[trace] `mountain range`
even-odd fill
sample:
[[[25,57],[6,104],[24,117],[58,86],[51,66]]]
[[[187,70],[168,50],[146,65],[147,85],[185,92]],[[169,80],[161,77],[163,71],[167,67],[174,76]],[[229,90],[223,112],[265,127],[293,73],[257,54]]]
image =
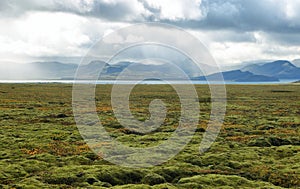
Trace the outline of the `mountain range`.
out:
[[[255,74],[268,76],[272,77],[276,77],[280,79],[296,79],[300,78],[300,68],[297,67],[290,62],[288,61],[276,61],[268,63],[267,63],[260,65],[253,65],[247,66],[240,70],[244,71],[248,71],[251,72]]]
[[[251,64],[241,68],[241,69],[234,70],[222,72],[225,81],[242,82],[275,82],[281,80],[295,80],[300,79],[300,68],[296,66],[290,62],[285,60],[276,60],[278,61],[259,63]],[[203,76],[194,78],[194,79],[199,80],[206,80],[208,79],[214,81],[214,80],[218,80],[218,74],[212,74],[205,77]]]
[[[275,77],[268,76],[262,75],[256,75],[248,71],[234,70],[232,71],[230,71],[222,72],[223,78],[225,81],[242,82],[268,82],[279,81],[279,79]],[[220,74],[215,73],[217,74],[212,74],[205,77],[206,76],[202,76],[194,78],[192,79],[194,80],[200,80],[204,81],[205,80],[216,81],[220,80]]]
[[[140,76],[152,76],[154,79],[156,75],[161,78],[166,78],[176,80],[185,79],[178,70],[177,66],[190,78],[194,80],[218,80],[218,74],[214,73],[216,69],[213,67],[206,65],[205,70],[208,70],[208,74],[205,78],[200,69],[195,65],[188,62],[175,63],[176,66],[165,63],[161,64],[147,64],[130,61],[125,61],[114,64],[109,64],[105,62],[96,60],[97,61],[92,61],[88,64],[81,66],[80,72],[81,78],[78,79],[91,79],[91,76],[97,74],[102,69],[101,76],[100,74],[101,79],[115,79],[121,72],[126,71],[127,75],[126,79],[136,79]],[[221,72],[225,81],[242,82],[264,82],[277,81],[285,79],[296,80],[300,80],[300,68],[288,61],[282,60],[276,60],[278,61],[251,64],[239,69]],[[35,79],[41,80],[46,79],[73,79],[78,66],[77,64],[69,64],[57,62],[36,62],[32,63],[15,65],[13,64],[0,64],[0,80]]]

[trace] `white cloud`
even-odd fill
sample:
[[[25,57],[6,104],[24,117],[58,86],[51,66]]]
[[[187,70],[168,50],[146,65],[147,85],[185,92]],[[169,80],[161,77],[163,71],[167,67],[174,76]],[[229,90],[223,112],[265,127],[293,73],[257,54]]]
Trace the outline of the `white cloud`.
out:
[[[93,10],[94,6],[94,1],[92,0],[63,0],[65,1],[58,0],[54,0],[53,2],[54,5],[52,9],[59,9],[59,8],[67,10],[73,10],[75,12],[84,13],[91,12]]]
[[[242,62],[248,61],[259,60],[279,60],[277,59],[291,60],[295,59],[299,57],[300,47],[298,46],[285,46],[269,41],[263,36],[259,36],[259,40],[256,42],[241,42],[237,43],[233,42],[211,42],[209,46],[209,50],[219,64],[222,65],[238,64]]]
[[[144,40],[142,36],[140,36],[128,35],[125,41],[125,43],[135,43],[140,42]]]
[[[260,31],[247,32],[239,33],[234,31],[228,30],[219,30],[215,31],[205,30],[189,30],[189,32],[198,38],[208,49],[219,65],[228,65],[239,64],[242,62],[257,60],[276,60],[280,59],[289,60],[297,59],[299,57],[300,49],[299,45],[284,44],[280,41],[274,40],[270,34],[266,32]]]
[[[108,37],[104,37],[103,42],[109,44],[116,44],[123,43],[124,40],[122,36],[121,36],[116,33],[113,33],[113,32],[109,34]]]
[[[30,57],[53,56],[66,56],[70,57],[75,56],[81,56],[85,54],[90,45],[102,37],[105,30],[111,29],[115,29],[123,25],[120,23],[110,23],[104,22],[98,19],[88,18],[68,13],[38,12],[29,12],[17,19],[0,19],[0,26],[5,26],[0,31],[0,60],[8,60],[13,61],[13,57]]]
[[[147,3],[151,8],[159,10],[159,13],[158,18],[162,20],[166,19],[167,20],[174,20],[172,21],[181,20],[197,20],[202,18],[203,16],[202,12],[200,10],[201,0],[184,0],[186,1],[178,0],[164,0],[160,1],[154,0],[145,0]]]
[[[300,2],[299,0],[292,0],[294,1],[287,0],[289,1],[285,1],[286,5],[285,7],[286,9],[286,13],[287,17],[291,19],[295,18],[299,18],[300,14],[299,12]]]
[[[4,60],[13,61],[26,61],[25,58],[44,57],[83,56],[90,46],[104,35],[129,24],[144,21],[157,21],[166,22],[188,28],[190,32],[198,37],[210,50],[219,63],[224,64],[238,63],[244,61],[256,59],[294,59],[299,58],[300,46],[300,0],[268,0],[264,1],[258,0],[245,1],[239,0],[231,0],[225,1],[215,0],[96,0],[8,0],[0,1],[0,62]],[[115,38],[109,43],[116,44],[122,42],[142,41],[142,36],[129,36],[125,38]]]
[[[6,21],[6,31],[0,31],[1,38],[0,47],[2,53],[23,54],[29,56],[38,56],[47,55],[52,56],[65,53],[73,55],[80,52],[80,46],[91,42],[88,35],[81,32],[81,25],[85,24],[86,20],[81,17],[64,13],[31,12],[29,12],[23,17],[8,23]]]

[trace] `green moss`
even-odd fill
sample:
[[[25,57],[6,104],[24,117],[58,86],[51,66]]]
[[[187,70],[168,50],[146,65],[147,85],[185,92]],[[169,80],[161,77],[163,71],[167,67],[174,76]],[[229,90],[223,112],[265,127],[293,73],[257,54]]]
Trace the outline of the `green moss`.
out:
[[[279,146],[292,144],[292,142],[288,139],[278,137],[274,136],[270,136],[266,137],[262,137],[255,139],[251,140],[248,144],[250,146],[266,147],[275,146]]]
[[[166,182],[165,178],[158,174],[154,173],[150,173],[146,175],[145,175],[143,179],[142,178],[142,183],[150,185],[155,185],[159,184],[164,183]]]
[[[153,189],[176,189],[177,187],[169,183],[163,183],[165,184],[160,184],[152,186]]]
[[[31,160],[26,160],[21,163],[20,163],[25,171],[28,173],[32,174],[45,170],[50,165],[47,163],[42,161],[34,160],[29,159]]]
[[[129,185],[117,186],[113,187],[113,189],[151,189],[151,186],[143,184],[127,184]]]
[[[97,166],[97,168],[92,170],[92,172],[99,181],[104,182],[110,183],[112,185],[120,185],[132,183],[140,183],[142,178],[145,173],[143,171],[134,169],[126,169],[115,166],[111,166],[107,165],[105,166]]]
[[[0,164],[0,179],[1,177],[0,182],[2,184],[7,184],[13,182],[18,181],[27,176],[27,173],[21,165],[13,164],[9,164],[9,162],[6,166],[6,164]]]
[[[216,188],[225,187],[229,188],[229,187],[250,188],[261,188],[265,187],[272,188],[280,188],[273,185],[269,183],[263,182],[256,182],[245,179],[245,178],[233,175],[221,175],[212,174],[208,175],[198,175],[193,177],[187,178],[183,178],[179,180],[178,185],[180,186],[188,184],[196,186],[202,188],[206,188],[211,187]]]
[[[47,188],[51,189],[49,188],[55,188],[55,186],[50,186],[44,183],[43,183],[35,178],[27,178],[23,180],[22,180],[16,184],[11,186],[13,187],[11,188],[14,188],[19,189],[17,188],[24,189],[28,189],[43,188],[47,189]]]
[[[224,124],[216,141],[204,154],[199,155],[199,147],[210,116],[210,93],[207,85],[196,85],[200,103],[200,121],[192,141],[177,155],[161,165],[145,169],[132,169],[113,165],[92,152],[84,142],[75,124],[72,114],[72,86],[61,84],[0,84],[1,91],[0,98],[0,188],[110,188],[216,188],[276,188],[274,185],[289,188],[299,188],[300,156],[300,118],[299,114],[300,96],[300,86],[290,85],[227,85],[227,109]],[[177,127],[180,116],[180,104],[177,93],[170,86],[164,85],[139,85],[135,87],[130,96],[130,107],[134,117],[144,120],[149,118],[149,103],[154,99],[162,99],[168,108],[167,116],[162,126],[153,132],[146,134],[125,130],[115,118],[110,106],[110,97],[111,85],[98,85],[96,91],[96,104],[100,120],[112,137],[128,146],[135,147],[151,147],[167,140]],[[270,91],[295,91],[292,93],[275,93]],[[143,157],[137,157],[141,164],[146,163]],[[93,133],[88,137],[98,136]],[[153,154],[147,154],[150,158]]]

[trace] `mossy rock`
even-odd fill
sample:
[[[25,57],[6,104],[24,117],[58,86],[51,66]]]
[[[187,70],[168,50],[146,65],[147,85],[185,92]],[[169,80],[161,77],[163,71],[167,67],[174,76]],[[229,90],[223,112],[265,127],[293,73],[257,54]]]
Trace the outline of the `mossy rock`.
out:
[[[99,156],[93,152],[88,152],[84,154],[85,157],[93,161],[98,159],[101,157]]]
[[[103,182],[100,181],[95,183],[94,182],[93,186],[98,187],[103,187],[108,188],[113,186],[109,183],[105,182]]]
[[[152,186],[152,189],[177,189],[177,187],[169,183],[162,183],[164,184],[160,184]]]
[[[31,159],[34,159],[42,161],[49,163],[57,163],[58,157],[57,157],[54,155],[47,153],[43,153],[41,154],[37,154],[31,157]]]
[[[123,169],[119,167],[115,166],[104,165],[104,166],[99,167],[99,168],[95,173],[98,180],[103,182],[107,182],[114,186],[115,185],[121,185],[135,183],[140,183],[145,174],[144,172],[140,170],[128,169]]]
[[[125,185],[112,187],[114,189],[151,189],[151,186],[144,184],[129,184]]]
[[[287,139],[285,139],[277,137],[269,137],[268,141],[270,142],[272,146],[277,146],[288,145],[292,144],[290,143],[292,142]]]
[[[177,179],[181,177],[186,175],[187,173],[187,171],[177,166],[170,166],[168,167],[159,167],[154,170],[154,172],[164,177],[167,182],[172,182]]]
[[[264,126],[260,126],[256,129],[263,130],[270,130],[276,128],[274,126],[270,125],[262,125]]]
[[[188,182],[190,183],[186,183],[178,185],[178,188],[185,189],[202,189],[203,188],[201,184],[192,182]]]
[[[197,132],[205,132],[206,130],[205,129],[200,127],[201,128],[198,128],[194,131]]]
[[[93,161],[90,158],[86,158],[88,157],[81,155],[77,155],[79,156],[72,156],[64,158],[64,161],[68,163],[70,165],[88,165],[92,164]]]
[[[54,174],[46,178],[45,177],[45,182],[49,184],[60,184],[73,185],[74,183],[83,182],[84,180],[85,179],[76,176],[76,175],[68,173],[61,173],[59,174]]]
[[[146,175],[145,176],[142,180],[142,183],[151,185],[155,185],[159,184],[164,183],[166,182],[165,178],[158,174],[154,173],[150,173]]]
[[[41,182],[38,180],[34,178],[27,178],[23,180],[16,184],[11,187],[11,188],[22,189],[28,189],[43,188],[47,189],[54,188],[46,184]]]
[[[266,182],[256,181],[246,180],[248,179],[239,176],[233,175],[224,175],[214,174],[210,174],[208,175],[199,175],[187,178],[183,178],[178,181],[178,185],[182,187],[190,185],[191,186],[197,186],[199,188],[234,188],[238,186],[240,188],[281,188]]]
[[[292,142],[287,139],[280,138],[278,137],[272,136],[270,137],[262,137],[255,139],[251,139],[253,140],[249,141],[248,146],[267,147],[273,146],[277,146],[288,145],[292,143]]]
[[[76,183],[77,188],[91,188],[92,185],[90,183],[86,182],[81,182],[77,184]]]
[[[73,185],[77,183],[81,183],[86,181],[86,177],[85,173],[81,172],[84,170],[84,167],[80,166],[68,167],[67,166],[65,167],[57,168],[53,170],[50,171],[52,172],[46,172],[43,176],[44,183],[45,182],[49,184],[56,184],[60,185],[62,184],[69,185]]]
[[[3,171],[0,171],[0,184],[8,184],[8,180],[10,177],[11,176],[7,174]]]
[[[90,185],[94,185],[92,184],[96,183],[100,181],[93,175],[88,175],[84,177],[86,178],[85,181]]]
[[[248,144],[248,146],[264,147],[270,147],[271,145],[271,143],[265,138],[261,137],[259,138],[250,140]]]
[[[41,171],[46,170],[49,165],[47,165],[49,164],[43,161],[33,160],[27,160],[21,163],[21,164],[24,169],[27,173],[35,173]]]
[[[200,156],[194,155],[189,155],[191,154],[184,156],[183,160],[184,162],[192,164],[198,166],[202,166],[203,164],[201,159]]]
[[[15,181],[21,180],[23,177],[27,176],[27,173],[21,165],[14,164],[11,164],[7,165],[0,165],[0,175],[1,181],[0,179],[0,184],[8,184],[9,182],[14,180]]]

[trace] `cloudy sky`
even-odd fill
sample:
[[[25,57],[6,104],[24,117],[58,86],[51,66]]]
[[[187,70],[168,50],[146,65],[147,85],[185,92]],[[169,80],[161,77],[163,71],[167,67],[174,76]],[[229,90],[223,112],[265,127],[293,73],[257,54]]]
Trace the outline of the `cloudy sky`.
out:
[[[246,61],[284,59],[291,60],[300,58],[300,0],[170,0],[0,0],[0,63],[8,63],[13,62],[22,63],[39,60],[55,60],[75,62],[86,53],[89,47],[103,36],[117,29],[131,24],[145,22],[158,22],[172,24],[183,28],[200,39],[210,51],[219,64],[234,64]]]

